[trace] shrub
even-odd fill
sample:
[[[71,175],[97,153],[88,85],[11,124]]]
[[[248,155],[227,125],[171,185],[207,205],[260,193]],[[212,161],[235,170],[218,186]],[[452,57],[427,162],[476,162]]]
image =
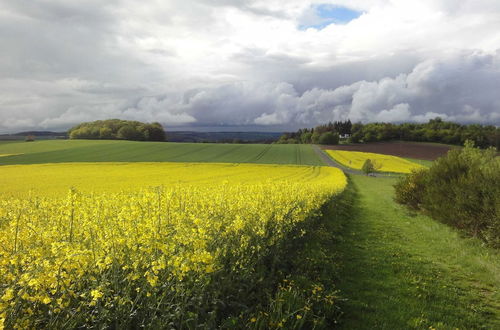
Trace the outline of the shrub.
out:
[[[400,180],[395,186],[395,200],[413,209],[420,209],[437,220],[465,231],[471,235],[482,239],[494,246],[500,247],[500,158],[496,157],[495,149],[481,150],[474,147],[472,142],[466,142],[465,148],[452,150],[444,157],[438,159],[428,171],[415,172]]]
[[[425,180],[428,173],[428,169],[418,169],[412,171],[410,175],[405,176],[401,177],[395,185],[395,196],[394,198],[397,203],[401,204],[405,204],[409,209],[414,210],[419,210],[423,199],[423,195],[425,190]]]
[[[362,171],[367,175],[375,171],[375,168],[373,163],[370,159],[366,159],[362,167]]]

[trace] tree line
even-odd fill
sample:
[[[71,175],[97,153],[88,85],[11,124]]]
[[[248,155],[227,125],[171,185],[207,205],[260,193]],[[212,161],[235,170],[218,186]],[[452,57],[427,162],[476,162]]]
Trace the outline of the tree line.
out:
[[[157,122],[151,123],[144,123],[136,121],[131,121],[116,119],[109,119],[82,123],[70,129],[68,133],[70,139],[100,139],[113,140],[115,139],[141,141],[166,141],[166,134],[161,124]]]
[[[341,121],[329,122],[328,124],[316,126],[315,128],[307,129],[309,128],[299,129],[297,132],[285,133],[280,137],[277,143],[288,144],[326,144],[331,145],[339,143],[340,136],[349,136],[351,133],[353,125],[350,120],[345,121]]]
[[[335,139],[325,133],[328,133],[345,138],[350,143],[390,141],[394,140],[424,142],[432,142],[459,145],[463,145],[468,140],[473,141],[476,147],[485,148],[492,146],[499,149],[500,139],[500,128],[490,125],[471,124],[466,125],[445,121],[438,117],[426,123],[404,123],[400,124],[382,123],[367,123],[369,124],[356,123],[352,124],[350,120],[345,121],[331,122],[326,125],[321,125],[311,129],[301,129],[296,132],[283,134],[277,143],[303,143],[326,144],[335,144]]]

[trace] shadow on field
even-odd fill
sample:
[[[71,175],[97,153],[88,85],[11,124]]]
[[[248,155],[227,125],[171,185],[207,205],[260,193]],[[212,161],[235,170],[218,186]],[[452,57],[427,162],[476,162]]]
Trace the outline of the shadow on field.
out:
[[[323,207],[320,214],[310,221],[306,221],[302,227],[298,227],[290,237],[265,260],[261,266],[265,268],[266,279],[254,288],[260,293],[244,314],[240,314],[239,321],[235,317],[227,319],[225,326],[230,327],[260,329],[276,329],[280,328],[291,329],[330,329],[336,327],[341,316],[339,292],[335,283],[337,276],[333,275],[339,270],[339,259],[337,242],[342,236],[335,236],[341,231],[340,224],[345,223],[340,219],[350,219],[355,206],[354,200],[357,195],[353,185],[349,184],[345,191]],[[243,327],[241,320],[249,320]]]

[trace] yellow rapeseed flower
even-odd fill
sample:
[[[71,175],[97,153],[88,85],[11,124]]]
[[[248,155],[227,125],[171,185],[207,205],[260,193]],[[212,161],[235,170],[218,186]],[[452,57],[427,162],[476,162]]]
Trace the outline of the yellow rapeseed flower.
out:
[[[367,159],[370,159],[374,164],[376,170],[382,172],[409,173],[415,169],[425,168],[421,165],[396,156],[373,153],[337,150],[328,150],[326,151],[334,160],[343,165],[354,169],[361,170],[363,165]]]
[[[6,289],[1,299],[3,301],[8,302],[14,298],[14,290],[11,288],[7,288],[9,289]]]
[[[103,295],[103,293],[99,290],[95,289],[91,291],[91,296],[93,301],[96,301],[100,299]]]
[[[0,192],[0,247],[0,300],[2,321],[23,328],[34,328],[43,317],[43,322],[66,310],[84,311],[102,301],[106,305],[105,292],[109,292],[118,305],[134,305],[130,292],[137,288],[133,295],[154,297],[157,290],[182,295],[187,288],[170,283],[208,283],[215,272],[225,267],[224,261],[230,255],[233,261],[230,267],[236,271],[251,270],[256,258],[261,258],[268,248],[287,238],[296,226],[318,214],[323,205],[346,187],[347,179],[340,170],[327,167],[259,165],[158,163],[106,164],[58,164],[2,166]],[[109,276],[112,272],[114,283],[120,283],[118,288],[110,283]],[[10,315],[17,315],[15,320],[3,320]],[[21,299],[13,301],[18,293]],[[76,187],[68,193],[69,187]]]

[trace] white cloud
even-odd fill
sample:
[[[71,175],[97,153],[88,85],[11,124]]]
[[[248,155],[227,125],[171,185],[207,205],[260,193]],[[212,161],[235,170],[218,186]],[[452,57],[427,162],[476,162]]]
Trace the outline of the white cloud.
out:
[[[436,113],[451,120],[499,123],[500,104],[497,95],[500,65],[500,2],[493,0],[421,0],[328,0],[322,1],[280,0],[200,0],[140,2],[129,0],[70,2],[59,0],[48,0],[41,2],[0,0],[0,132],[32,128],[64,129],[80,121],[111,116],[150,121],[157,120],[167,125],[280,125],[284,127],[309,126],[325,120],[348,118],[364,121],[381,120],[425,120]],[[298,30],[306,19],[318,20],[310,11],[317,4],[339,5],[363,12],[361,17],[343,25],[332,24],[321,30],[314,29]]]
[[[408,103],[402,103],[395,105],[392,109],[388,110],[383,110],[375,115],[376,121],[383,122],[402,122],[407,121],[411,119],[411,113],[409,109],[410,107]]]

